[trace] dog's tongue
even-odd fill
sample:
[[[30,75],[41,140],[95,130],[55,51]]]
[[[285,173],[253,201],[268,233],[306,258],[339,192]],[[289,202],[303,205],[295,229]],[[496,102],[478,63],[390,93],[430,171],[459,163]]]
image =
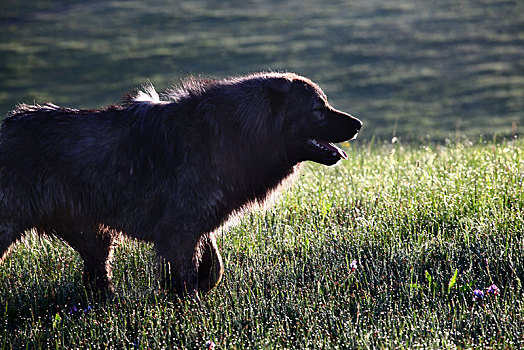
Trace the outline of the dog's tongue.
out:
[[[332,151],[337,153],[340,157],[346,160],[348,159],[347,154],[341,149],[336,146],[332,143],[327,142],[322,140],[317,140],[318,144],[319,143],[326,148]]]

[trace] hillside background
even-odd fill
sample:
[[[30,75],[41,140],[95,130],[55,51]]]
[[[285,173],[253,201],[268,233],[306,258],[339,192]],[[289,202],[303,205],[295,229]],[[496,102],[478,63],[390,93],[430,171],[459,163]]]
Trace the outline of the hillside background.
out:
[[[1,0],[0,6],[0,112],[2,117],[18,103],[44,103],[48,101],[64,106],[95,108],[118,102],[126,92],[149,80],[160,90],[190,74],[217,78],[263,70],[293,71],[309,77],[321,85],[334,106],[360,117],[366,123],[360,139],[398,137],[402,140],[438,140],[463,134],[473,139],[492,136],[509,137],[522,131],[524,118],[524,1],[483,0],[395,1],[362,0],[348,1],[169,1],[55,1]]]

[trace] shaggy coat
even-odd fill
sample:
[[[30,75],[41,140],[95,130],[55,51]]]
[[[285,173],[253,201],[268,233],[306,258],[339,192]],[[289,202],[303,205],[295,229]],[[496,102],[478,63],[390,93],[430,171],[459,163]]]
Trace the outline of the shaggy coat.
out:
[[[247,76],[214,81],[186,80],[180,88],[167,92],[161,100],[151,86],[120,105],[97,110],[80,110],[51,105],[21,105],[4,120],[0,130],[0,260],[4,260],[11,245],[31,229],[61,238],[79,252],[84,262],[83,281],[86,287],[111,291],[110,258],[115,239],[120,232],[130,237],[154,243],[157,253],[168,263],[172,287],[181,295],[207,291],[218,283],[223,273],[223,263],[216,244],[215,232],[233,214],[253,202],[261,202],[297,169],[299,162],[311,160],[331,166],[346,154],[331,143],[353,139],[361,127],[360,120],[332,108],[318,86],[306,78],[290,73],[261,73]]]

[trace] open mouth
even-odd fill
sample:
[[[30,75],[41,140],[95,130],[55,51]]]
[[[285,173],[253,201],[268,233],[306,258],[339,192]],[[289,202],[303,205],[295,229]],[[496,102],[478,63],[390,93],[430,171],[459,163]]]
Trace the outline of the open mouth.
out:
[[[332,157],[336,159],[343,159],[347,160],[348,159],[347,155],[344,151],[333,144],[322,140],[316,139],[307,139],[307,145],[311,147],[315,152],[327,157]]]

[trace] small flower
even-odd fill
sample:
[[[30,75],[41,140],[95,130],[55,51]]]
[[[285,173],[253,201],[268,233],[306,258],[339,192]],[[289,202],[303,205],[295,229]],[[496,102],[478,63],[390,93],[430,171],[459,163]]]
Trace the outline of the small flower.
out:
[[[68,314],[78,316],[78,315],[83,313],[86,314],[92,311],[92,310],[91,306],[87,306],[87,308],[85,309],[79,308],[81,307],[71,306],[68,313]]]
[[[216,345],[212,340],[208,340],[205,345],[206,347],[206,349],[210,350],[215,348]]]
[[[490,293],[494,295],[498,295],[500,293],[500,289],[494,284],[493,284],[488,288],[487,293]]]
[[[357,261],[355,260],[353,260],[350,265],[350,273],[352,273],[356,270],[358,265],[357,266]]]
[[[475,301],[479,299],[482,299],[484,296],[484,292],[481,290],[477,289],[473,291],[473,301]]]

